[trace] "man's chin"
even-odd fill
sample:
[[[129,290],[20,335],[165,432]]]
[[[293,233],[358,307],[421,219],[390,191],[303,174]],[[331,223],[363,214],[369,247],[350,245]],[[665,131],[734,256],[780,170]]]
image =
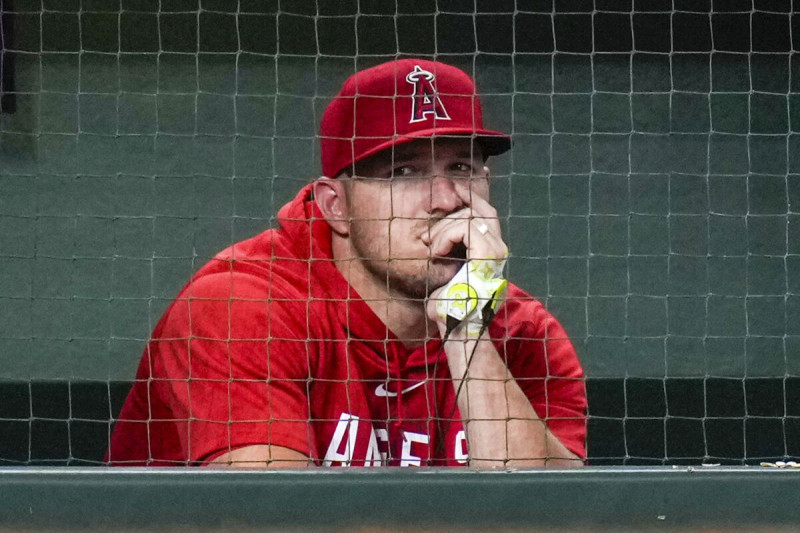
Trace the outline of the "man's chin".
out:
[[[433,290],[440,288],[449,282],[458,272],[464,263],[462,260],[451,260],[435,260],[431,262],[428,281]]]
[[[410,268],[388,272],[382,269],[377,268],[375,263],[366,262],[367,269],[374,275],[376,280],[388,282],[387,288],[412,299],[423,300],[428,297],[436,290],[447,284],[456,274],[463,265],[464,260],[441,258],[418,263],[415,268]]]

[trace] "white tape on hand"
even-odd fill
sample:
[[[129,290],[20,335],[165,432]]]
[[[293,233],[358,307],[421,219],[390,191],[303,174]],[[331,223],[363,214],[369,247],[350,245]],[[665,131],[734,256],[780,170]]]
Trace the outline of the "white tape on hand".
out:
[[[502,271],[506,260],[470,260],[464,265],[442,291],[436,303],[437,314],[447,321],[447,329],[448,333],[463,323],[467,326],[466,332],[469,337],[479,337],[484,327],[493,317],[496,310],[503,301],[507,288],[507,281],[502,276]]]

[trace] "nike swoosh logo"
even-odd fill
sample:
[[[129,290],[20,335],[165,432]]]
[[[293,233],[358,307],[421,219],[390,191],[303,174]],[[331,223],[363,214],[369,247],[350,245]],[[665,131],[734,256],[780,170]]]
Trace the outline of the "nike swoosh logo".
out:
[[[385,384],[380,384],[376,387],[375,391],[375,395],[379,397],[395,397],[399,394],[403,394],[419,387],[425,384],[425,381],[421,381],[406,388],[401,390],[399,393],[389,391],[385,388]]]

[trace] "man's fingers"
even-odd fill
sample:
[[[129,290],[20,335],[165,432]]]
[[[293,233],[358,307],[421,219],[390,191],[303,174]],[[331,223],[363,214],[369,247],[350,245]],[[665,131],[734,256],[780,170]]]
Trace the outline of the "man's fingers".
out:
[[[431,231],[431,237],[430,248],[432,256],[441,257],[447,256],[456,244],[463,243],[467,250],[467,259],[499,259],[505,257],[507,248],[499,233],[491,228],[488,223],[478,219],[442,219]]]
[[[470,239],[464,235],[463,225],[468,224],[468,220],[448,220],[446,219],[439,222],[431,231],[431,238],[430,247],[431,255],[435,257],[444,257],[451,253],[454,246],[462,242],[469,251],[470,243]]]
[[[433,224],[423,236],[423,241],[426,244],[430,244],[437,233],[450,223],[454,221],[470,219],[471,215],[471,212],[469,208],[463,208],[439,220]]]
[[[454,188],[461,199],[468,207],[464,208],[469,210],[473,219],[480,219],[494,232],[501,234],[501,227],[496,209],[489,203],[487,199],[478,194],[470,187],[466,184],[461,183],[457,183]]]
[[[423,240],[428,244],[432,241],[438,231],[440,231],[452,221],[469,220],[473,221],[473,229],[478,230],[481,234],[485,234],[489,231],[498,235],[502,234],[501,227],[499,221],[496,217],[488,217],[481,215],[470,207],[466,207],[447,216],[434,224],[429,230],[426,235],[423,235]]]
[[[469,209],[463,209],[439,221],[433,225],[423,237],[423,241],[429,245],[436,239],[440,233],[447,231],[451,226],[455,225],[462,228],[463,241],[466,246],[469,246],[473,237],[472,233],[478,233],[478,238],[491,234],[501,239],[501,228],[499,223],[496,219],[474,216]]]
[[[493,219],[497,219],[497,210],[489,203],[488,199],[483,197],[471,188],[467,183],[455,183],[454,188],[461,201],[467,206],[472,209],[473,215]]]

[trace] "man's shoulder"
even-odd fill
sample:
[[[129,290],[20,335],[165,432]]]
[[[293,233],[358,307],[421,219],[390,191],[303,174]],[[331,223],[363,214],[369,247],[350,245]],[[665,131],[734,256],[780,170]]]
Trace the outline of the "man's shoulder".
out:
[[[509,283],[507,292],[505,298],[507,310],[514,313],[523,312],[527,313],[536,312],[546,312],[544,306],[541,301],[513,283]]]
[[[540,363],[547,374],[577,378],[583,375],[574,346],[564,328],[556,317],[546,308],[545,304],[517,286],[510,284],[504,305],[498,309],[497,319],[493,323],[492,335],[508,340],[511,348],[507,353],[510,361],[521,364],[528,362]],[[523,358],[518,358],[513,354],[524,354]],[[530,358],[531,352],[537,356]]]
[[[269,228],[246,239],[234,243],[216,254],[215,259],[231,261],[235,260],[244,261],[270,261],[283,258],[295,258],[296,253],[289,235],[281,228]]]
[[[544,335],[546,330],[553,328],[561,328],[560,322],[549,312],[544,303],[515,284],[509,283],[504,303],[498,310],[497,321],[510,335],[514,336],[514,332],[521,334],[537,336]]]
[[[189,334],[215,339],[230,338],[266,338],[273,334],[288,338],[294,334],[303,336],[309,322],[301,318],[310,311],[307,307],[308,291],[303,289],[307,284],[301,283],[296,273],[293,278],[274,268],[269,276],[252,266],[240,265],[238,261],[229,261],[227,265],[221,265],[201,271],[186,284],[166,310],[153,333],[153,337],[180,337]]]
[[[296,256],[287,237],[281,230],[269,229],[253,237],[236,243],[218,253],[196,273],[182,291],[183,296],[201,296],[206,295],[214,297],[224,296],[262,299],[283,296],[294,298],[304,296],[303,288],[308,288],[308,269],[300,266],[308,263],[308,259],[303,259]]]
[[[279,316],[284,316],[288,322],[309,298],[309,280],[308,269],[299,267],[290,250],[277,230],[268,230],[254,237],[235,244],[219,253],[202,267],[197,272],[180,290],[164,314],[155,332],[157,334],[164,328],[186,328],[190,324],[209,326],[218,319],[225,325],[231,316],[242,317],[248,324],[259,322],[254,318],[268,315],[274,319]]]

